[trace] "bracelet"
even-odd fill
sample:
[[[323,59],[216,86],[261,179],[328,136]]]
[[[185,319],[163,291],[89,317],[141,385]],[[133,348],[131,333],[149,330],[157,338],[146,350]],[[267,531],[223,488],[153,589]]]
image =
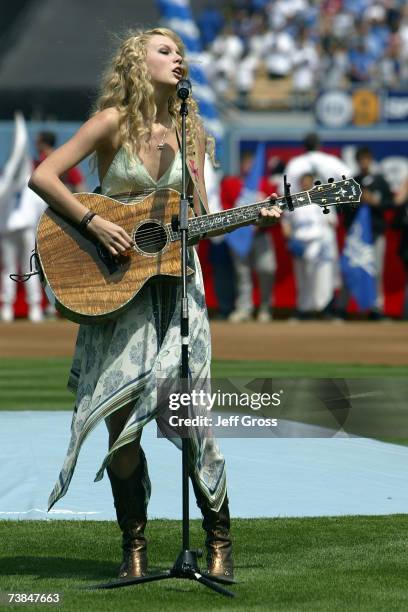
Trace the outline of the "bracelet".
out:
[[[91,211],[88,211],[84,216],[79,224],[78,228],[81,232],[86,230],[88,225],[93,218],[93,217],[97,214]]]

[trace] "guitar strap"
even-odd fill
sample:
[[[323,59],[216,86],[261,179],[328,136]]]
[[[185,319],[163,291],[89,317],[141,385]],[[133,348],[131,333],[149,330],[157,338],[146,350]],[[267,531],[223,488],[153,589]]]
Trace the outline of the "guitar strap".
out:
[[[186,164],[188,173],[193,183],[201,204],[201,214],[209,214],[208,200],[206,191],[203,171],[205,158],[205,147],[202,146],[198,137],[197,136],[194,146],[194,150],[189,152],[187,149],[186,156]],[[181,138],[176,126],[176,134],[179,146],[181,151]]]

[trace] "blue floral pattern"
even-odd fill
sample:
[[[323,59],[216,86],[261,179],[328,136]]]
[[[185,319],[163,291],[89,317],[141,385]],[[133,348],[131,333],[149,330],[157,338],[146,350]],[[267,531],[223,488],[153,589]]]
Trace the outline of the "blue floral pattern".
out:
[[[112,339],[110,346],[110,354],[116,357],[120,355],[123,351],[125,349],[128,338],[128,333],[126,329],[119,329]]]
[[[123,371],[119,370],[111,370],[104,378],[103,384],[104,394],[109,395],[118,389],[123,380],[124,376]]]

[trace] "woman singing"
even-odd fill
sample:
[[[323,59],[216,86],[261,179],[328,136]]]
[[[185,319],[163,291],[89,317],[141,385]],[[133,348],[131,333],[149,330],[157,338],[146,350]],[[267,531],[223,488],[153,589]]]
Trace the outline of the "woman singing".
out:
[[[134,577],[147,574],[147,562],[145,531],[150,487],[146,459],[140,444],[143,426],[160,415],[157,402],[156,376],[178,379],[180,359],[180,285],[158,277],[143,287],[128,310],[108,322],[80,326],[68,385],[76,397],[69,448],[63,467],[49,500],[49,510],[67,491],[83,441],[93,428],[104,418],[109,432],[109,450],[96,476],[100,481],[106,468],[111,484],[118,523],[122,533],[123,560],[118,577]],[[44,160],[31,176],[30,187],[46,200],[53,209],[71,220],[100,242],[114,256],[125,255],[134,245],[132,238],[122,228],[91,212],[74,197],[60,179],[64,172],[94,153],[100,180],[101,194],[114,198],[126,194],[137,200],[158,189],[168,188],[181,191],[182,169],[179,136],[181,129],[176,88],[178,81],[187,74],[182,41],[172,30],[158,28],[131,34],[121,45],[106,74],[94,114],[69,141]],[[205,437],[197,433],[189,440],[190,475],[206,533],[208,572],[215,575],[233,576],[232,545],[224,459],[213,437]],[[210,380],[210,335],[199,262],[194,248],[190,247],[189,264],[195,271],[188,283],[190,322],[190,367],[194,380]],[[187,166],[190,176],[188,192],[194,196],[195,215],[208,212],[203,174],[205,150],[213,156],[213,141],[205,134],[194,99],[190,96],[187,123]],[[279,211],[262,209],[262,222],[275,222]]]

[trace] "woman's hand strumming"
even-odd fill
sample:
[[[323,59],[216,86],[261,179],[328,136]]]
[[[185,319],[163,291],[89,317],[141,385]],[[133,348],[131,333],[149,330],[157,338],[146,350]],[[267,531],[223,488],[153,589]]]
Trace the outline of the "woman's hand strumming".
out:
[[[97,215],[90,221],[87,227],[88,232],[95,236],[110,253],[115,256],[122,255],[131,249],[134,245],[134,241],[123,228]]]

